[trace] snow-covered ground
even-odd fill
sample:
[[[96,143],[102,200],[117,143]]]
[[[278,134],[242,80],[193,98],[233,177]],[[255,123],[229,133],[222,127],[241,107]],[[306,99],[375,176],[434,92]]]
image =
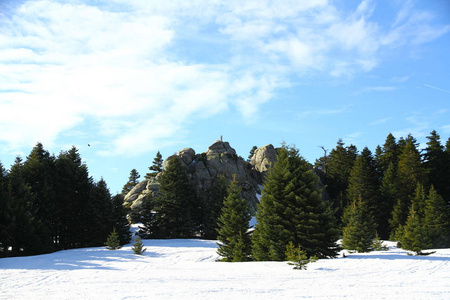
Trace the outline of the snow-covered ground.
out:
[[[389,242],[390,250],[363,254],[350,254],[344,258],[321,260],[308,266],[308,270],[295,270],[284,262],[261,262],[229,263],[217,262],[216,245],[214,241],[194,240],[144,240],[147,250],[143,256],[133,255],[130,244],[117,251],[110,251],[104,248],[91,248],[67,250],[45,255],[0,259],[0,299],[194,299],[301,299],[305,298],[326,299],[450,299],[450,249],[436,250],[435,254],[423,257],[408,256],[404,250],[395,248],[395,243]]]

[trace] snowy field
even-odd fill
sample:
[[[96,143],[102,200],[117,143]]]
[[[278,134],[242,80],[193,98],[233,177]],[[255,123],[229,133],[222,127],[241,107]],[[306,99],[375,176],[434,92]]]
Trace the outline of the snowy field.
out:
[[[217,262],[216,245],[214,241],[194,240],[144,240],[147,250],[143,256],[133,255],[130,244],[117,251],[110,251],[103,248],[91,248],[68,250],[38,256],[0,259],[0,299],[187,299],[301,299],[305,298],[322,299],[450,299],[450,249],[436,250],[435,254],[424,257],[408,256],[404,250],[395,248],[394,243],[388,243],[391,250],[364,254],[350,254],[344,258],[321,260],[308,266],[308,270],[295,270],[284,262],[261,262],[229,263]]]

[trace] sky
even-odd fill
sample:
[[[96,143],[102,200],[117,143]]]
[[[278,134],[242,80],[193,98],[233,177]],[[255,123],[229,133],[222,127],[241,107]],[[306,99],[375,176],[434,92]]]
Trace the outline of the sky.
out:
[[[423,1],[263,0],[250,1],[118,0],[0,0],[0,161],[8,170],[18,155],[25,159],[37,142],[54,155],[76,146],[95,180],[104,178],[112,193],[120,192],[132,169],[137,169],[143,179],[158,150],[165,158],[188,146],[199,154],[221,136],[245,159],[253,146],[293,144],[311,164],[324,153],[322,147],[330,151],[341,138],[346,145],[354,144],[361,150],[366,146],[373,151],[392,133],[397,139],[412,134],[424,147],[430,132],[436,129],[444,144],[450,135],[450,2],[446,0]]]

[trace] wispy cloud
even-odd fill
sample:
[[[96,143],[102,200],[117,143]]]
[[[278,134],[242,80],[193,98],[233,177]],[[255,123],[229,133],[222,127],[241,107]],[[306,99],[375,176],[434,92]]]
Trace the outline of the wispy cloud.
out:
[[[370,123],[369,124],[369,125],[374,126],[375,126],[387,123],[389,121],[393,119],[390,117],[387,118],[384,118],[376,120]]]
[[[405,43],[425,43],[446,33],[449,28],[429,25],[430,16],[399,14],[392,30],[384,30],[371,19],[376,8],[373,1],[363,1],[353,10],[345,11],[324,0],[285,2],[245,1],[241,2],[221,1],[196,2],[186,1],[142,1],[138,0],[90,1],[50,1],[33,0],[10,6],[0,19],[0,111],[4,112],[0,121],[0,142],[4,150],[32,145],[39,140],[49,147],[57,142],[62,133],[81,131],[102,139],[102,154],[134,154],[153,150],[163,144],[172,142],[173,138],[188,130],[189,124],[199,119],[211,118],[225,111],[236,112],[244,119],[251,120],[256,117],[261,106],[274,98],[275,91],[289,85],[300,77],[321,74],[326,76],[347,77],[373,70],[380,62],[379,49]],[[345,108],[302,112],[300,117],[343,113]],[[390,91],[396,88],[389,86],[369,87],[367,91]],[[406,40],[401,35],[411,31],[421,35],[416,38],[408,34]]]
[[[441,88],[426,84],[424,84],[424,86],[440,91],[446,93],[450,93],[450,91],[448,90],[443,89]]]

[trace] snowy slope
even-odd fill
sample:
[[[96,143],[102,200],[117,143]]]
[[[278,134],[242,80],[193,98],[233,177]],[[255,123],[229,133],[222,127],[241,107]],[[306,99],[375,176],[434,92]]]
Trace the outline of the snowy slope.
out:
[[[434,255],[423,257],[408,256],[405,251],[398,249],[391,242],[389,251],[364,254],[351,254],[344,258],[322,260],[310,265],[306,271],[295,270],[284,262],[262,262],[230,263],[216,262],[216,245],[214,241],[192,240],[144,240],[147,250],[143,256],[133,255],[130,244],[119,250],[111,251],[101,248],[91,248],[60,251],[52,254],[38,256],[0,259],[0,299],[215,299],[301,299],[305,298],[328,299],[450,299],[450,249],[437,250]]]

